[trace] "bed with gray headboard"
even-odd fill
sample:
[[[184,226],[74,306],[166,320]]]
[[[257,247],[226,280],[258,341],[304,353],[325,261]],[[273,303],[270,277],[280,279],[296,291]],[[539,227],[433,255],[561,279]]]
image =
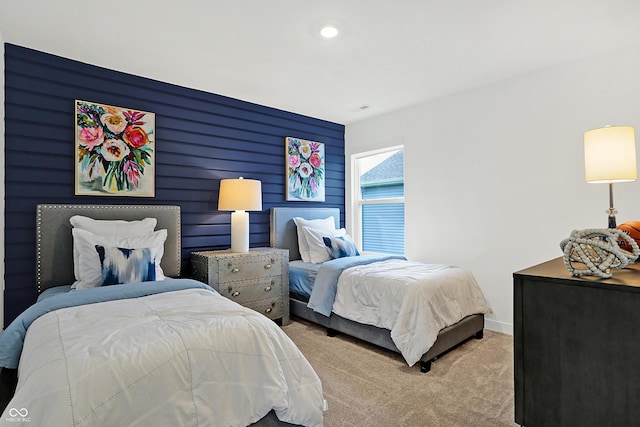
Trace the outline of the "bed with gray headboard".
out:
[[[290,293],[290,309],[291,315],[313,322],[327,328],[327,332],[330,336],[336,332],[343,333],[393,351],[400,352],[391,338],[390,330],[355,322],[332,313],[329,317],[322,315],[307,307],[308,297],[304,298],[295,293]],[[333,217],[337,229],[340,225],[340,210],[336,208],[299,208],[280,207],[270,209],[270,245],[277,248],[288,249],[290,262],[301,259],[298,243],[297,228],[293,218],[298,217],[310,220]],[[474,314],[464,318],[457,323],[441,330],[435,343],[421,358],[421,372],[428,372],[434,359],[459,344],[472,337],[482,338],[484,325],[484,314]]]
[[[0,367],[14,369],[19,357],[20,370],[29,380],[22,385],[19,378],[15,395],[6,408],[28,408],[30,418],[38,425],[61,425],[81,423],[88,425],[126,425],[128,421],[115,421],[113,417],[127,417],[139,424],[145,424],[148,415],[165,420],[148,424],[209,424],[213,418],[223,420],[229,425],[274,426],[299,426],[306,420],[321,419],[324,404],[319,379],[312,394],[297,383],[294,388],[291,378],[312,384],[318,378],[306,359],[299,366],[281,367],[279,360],[287,360],[299,351],[277,325],[259,313],[247,309],[221,296],[206,285],[191,279],[181,278],[181,223],[179,206],[149,205],[64,205],[45,204],[36,206],[36,286],[42,299],[20,316],[0,336]],[[74,282],[74,241],[69,218],[76,215],[102,220],[140,221],[146,218],[156,218],[155,231],[168,230],[160,266],[168,280],[136,283],[69,291],[69,285]],[[260,418],[254,415],[251,422],[232,424],[228,419],[239,420],[250,414],[262,414],[265,407],[278,408],[285,416],[291,416],[280,397],[277,404],[269,407],[264,399],[277,395],[277,383],[259,373],[252,373],[249,387],[242,372],[250,372],[252,366],[261,366],[263,371],[280,372],[278,382],[290,375],[282,384],[282,394],[287,395],[290,389],[297,389],[287,401],[296,403],[299,411],[289,419],[296,424],[280,421],[273,409]],[[230,400],[242,407],[208,416],[218,403]],[[288,357],[271,354],[261,348],[283,348]],[[232,350],[225,350],[216,336],[230,343]],[[74,330],[91,324],[98,327],[78,332]],[[239,354],[249,354],[253,357],[243,363]],[[71,314],[70,326],[64,323],[66,312]],[[231,336],[221,337],[232,323]],[[261,354],[265,355],[264,362],[272,360],[279,366],[264,364]],[[40,332],[43,323],[54,332]],[[30,315],[39,304],[38,317]],[[221,365],[228,374],[217,374]],[[245,342],[251,346],[251,351],[244,349]],[[49,335],[61,338],[48,340]],[[227,411],[235,414],[225,418]],[[71,298],[81,298],[78,304]],[[123,249],[132,253],[137,249]],[[257,411],[254,401],[261,407]]]

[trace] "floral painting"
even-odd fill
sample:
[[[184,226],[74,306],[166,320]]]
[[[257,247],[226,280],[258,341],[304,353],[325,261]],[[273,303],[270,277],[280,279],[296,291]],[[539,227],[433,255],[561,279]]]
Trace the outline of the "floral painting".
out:
[[[155,115],[152,113],[76,100],[75,104],[76,112],[76,195],[107,195],[149,197],[154,197],[154,141]]]
[[[291,137],[286,137],[287,169],[287,201],[325,201],[325,161],[324,144]]]

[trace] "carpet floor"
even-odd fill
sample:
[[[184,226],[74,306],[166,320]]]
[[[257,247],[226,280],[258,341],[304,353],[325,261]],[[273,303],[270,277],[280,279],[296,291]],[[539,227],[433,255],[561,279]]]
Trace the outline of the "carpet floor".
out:
[[[410,368],[400,355],[344,335],[327,337],[326,329],[295,317],[292,322],[283,328],[304,354],[316,371],[322,382],[325,397],[330,408],[325,413],[325,427],[423,427],[451,427],[456,426],[491,427],[514,426],[513,361],[513,336],[486,330],[482,340],[471,339],[447,353],[433,363],[430,373],[421,373],[418,364]]]

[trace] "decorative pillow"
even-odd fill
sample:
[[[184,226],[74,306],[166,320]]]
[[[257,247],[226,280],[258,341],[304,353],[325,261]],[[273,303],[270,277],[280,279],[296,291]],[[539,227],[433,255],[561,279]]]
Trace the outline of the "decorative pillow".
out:
[[[325,237],[324,236],[323,240],[327,248],[332,259],[344,257],[356,256],[361,255],[351,237],[347,234],[343,235],[345,236]]]
[[[298,237],[298,246],[301,257],[304,262],[313,262],[309,259],[311,258],[309,251],[309,244],[306,237],[304,227],[306,227],[321,230],[335,230],[335,221],[333,217],[330,217],[323,219],[308,220],[300,217],[294,217],[293,219],[297,227]]]
[[[344,228],[338,229],[318,229],[306,227],[303,227],[309,248],[309,258],[311,263],[322,263],[330,260],[331,258],[328,249],[324,242],[325,237],[333,238],[334,237],[346,235],[346,231]]]
[[[102,285],[109,285],[127,283],[133,283],[147,281],[155,281],[156,276],[155,271],[155,261],[152,256],[152,252],[150,248],[133,249],[114,247],[105,247],[97,244],[95,248],[98,254],[100,262],[102,274]]]
[[[167,235],[167,230],[159,230],[147,236],[129,237],[105,236],[100,236],[85,230],[74,228],[72,230],[74,249],[78,251],[79,259],[76,266],[78,273],[76,276],[76,281],[71,287],[78,290],[91,288],[101,286],[103,282],[102,277],[102,268],[98,253],[95,247],[98,245],[103,247],[137,249],[149,248],[151,257],[154,261],[155,267],[155,276],[156,280],[164,280],[165,277],[161,268],[160,264],[164,251],[164,245]]]
[[[97,220],[89,217],[78,215],[74,215],[69,220],[72,227],[88,231],[97,235],[106,236],[131,237],[145,236],[154,232],[157,222],[157,218],[146,218],[142,220],[133,221],[115,220]],[[73,259],[74,257],[74,274],[77,279],[79,274],[77,267],[79,263],[79,255],[74,244]]]

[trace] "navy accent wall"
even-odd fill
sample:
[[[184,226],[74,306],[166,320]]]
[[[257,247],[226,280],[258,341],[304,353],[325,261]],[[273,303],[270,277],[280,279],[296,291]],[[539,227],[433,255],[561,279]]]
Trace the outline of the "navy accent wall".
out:
[[[224,249],[230,247],[230,212],[217,212],[217,193],[220,179],[242,177],[262,180],[263,212],[250,212],[251,229],[250,246],[269,246],[269,207],[292,205],[338,207],[344,212],[345,183],[344,129],[343,125],[98,67],[5,43],[6,160],[5,169],[6,202],[5,217],[6,282],[5,299],[5,325],[36,300],[35,281],[35,210],[38,203],[116,204],[168,204],[181,206],[182,214],[183,276],[190,274],[189,255],[193,250]],[[152,112],[156,114],[156,189],[154,198],[74,196],[74,103],[76,99]],[[326,203],[285,202],[285,136],[291,136],[324,143],[326,162]]]

